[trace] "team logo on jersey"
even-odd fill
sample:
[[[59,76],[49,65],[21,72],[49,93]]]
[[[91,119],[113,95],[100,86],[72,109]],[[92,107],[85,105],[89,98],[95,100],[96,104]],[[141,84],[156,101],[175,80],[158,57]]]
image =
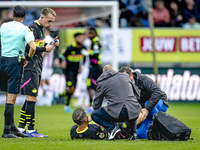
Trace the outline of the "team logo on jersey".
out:
[[[122,124],[123,128],[127,128],[127,124],[125,123]]]
[[[99,133],[99,137],[102,139],[105,138],[105,134],[103,133]]]
[[[68,81],[67,84],[67,86],[72,86],[72,82],[70,81]]]
[[[74,51],[72,51],[71,54],[74,55],[77,53]]]
[[[32,93],[37,93],[37,89],[34,88],[32,91]]]

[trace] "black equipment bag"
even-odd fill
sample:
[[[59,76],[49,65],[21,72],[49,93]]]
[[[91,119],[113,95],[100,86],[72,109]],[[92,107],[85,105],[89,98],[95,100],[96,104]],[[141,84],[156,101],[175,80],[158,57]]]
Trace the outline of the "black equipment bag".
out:
[[[149,127],[148,134],[148,139],[153,140],[161,140],[178,141],[188,141],[186,140],[190,139],[191,129],[184,124],[180,121],[172,116],[164,112],[161,112],[161,111],[155,114],[154,113],[153,121],[150,125]]]

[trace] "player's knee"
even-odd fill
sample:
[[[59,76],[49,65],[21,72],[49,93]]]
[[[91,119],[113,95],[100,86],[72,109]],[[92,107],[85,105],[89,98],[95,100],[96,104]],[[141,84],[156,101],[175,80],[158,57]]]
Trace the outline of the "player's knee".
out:
[[[75,89],[76,88],[72,88],[72,95],[74,93]]]
[[[97,116],[97,111],[93,110],[91,114],[91,117],[94,122],[95,120],[96,119],[98,115]]]
[[[27,101],[30,101],[37,102],[37,98],[38,97],[34,96],[27,95]]]
[[[137,133],[138,138],[145,139],[147,139],[147,136],[149,125],[152,121],[147,119],[145,119],[142,123],[140,127],[138,128]]]
[[[92,110],[91,117],[93,121],[94,116],[95,112],[94,114],[94,110],[93,112]]]
[[[68,93],[73,94],[75,90],[75,88],[76,87],[72,86],[68,88]]]
[[[147,139],[147,132],[149,131],[140,131],[138,132],[137,130],[137,134],[138,138],[143,139]]]
[[[16,98],[18,94],[11,94],[9,93],[7,94],[6,103],[10,103],[14,105],[16,101]]]

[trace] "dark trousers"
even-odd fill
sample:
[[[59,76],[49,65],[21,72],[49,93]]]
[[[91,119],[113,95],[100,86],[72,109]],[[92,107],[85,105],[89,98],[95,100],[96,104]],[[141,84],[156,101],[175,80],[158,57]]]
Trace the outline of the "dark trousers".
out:
[[[104,107],[102,107],[93,111],[91,115],[92,120],[96,123],[102,126],[107,130],[110,131],[114,129],[115,127],[114,121],[115,122],[122,122],[126,121],[130,123],[131,129],[131,133],[136,133],[136,120],[137,118],[133,120],[129,120],[128,115],[128,113],[126,107],[124,106],[121,111],[118,119],[112,117],[105,111]]]

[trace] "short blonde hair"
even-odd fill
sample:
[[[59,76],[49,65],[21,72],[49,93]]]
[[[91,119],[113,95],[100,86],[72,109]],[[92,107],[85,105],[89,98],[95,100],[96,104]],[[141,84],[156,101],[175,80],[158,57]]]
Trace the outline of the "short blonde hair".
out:
[[[49,8],[43,8],[41,12],[41,15],[47,16],[49,13],[53,15],[55,17],[56,17],[56,13],[53,9]]]

